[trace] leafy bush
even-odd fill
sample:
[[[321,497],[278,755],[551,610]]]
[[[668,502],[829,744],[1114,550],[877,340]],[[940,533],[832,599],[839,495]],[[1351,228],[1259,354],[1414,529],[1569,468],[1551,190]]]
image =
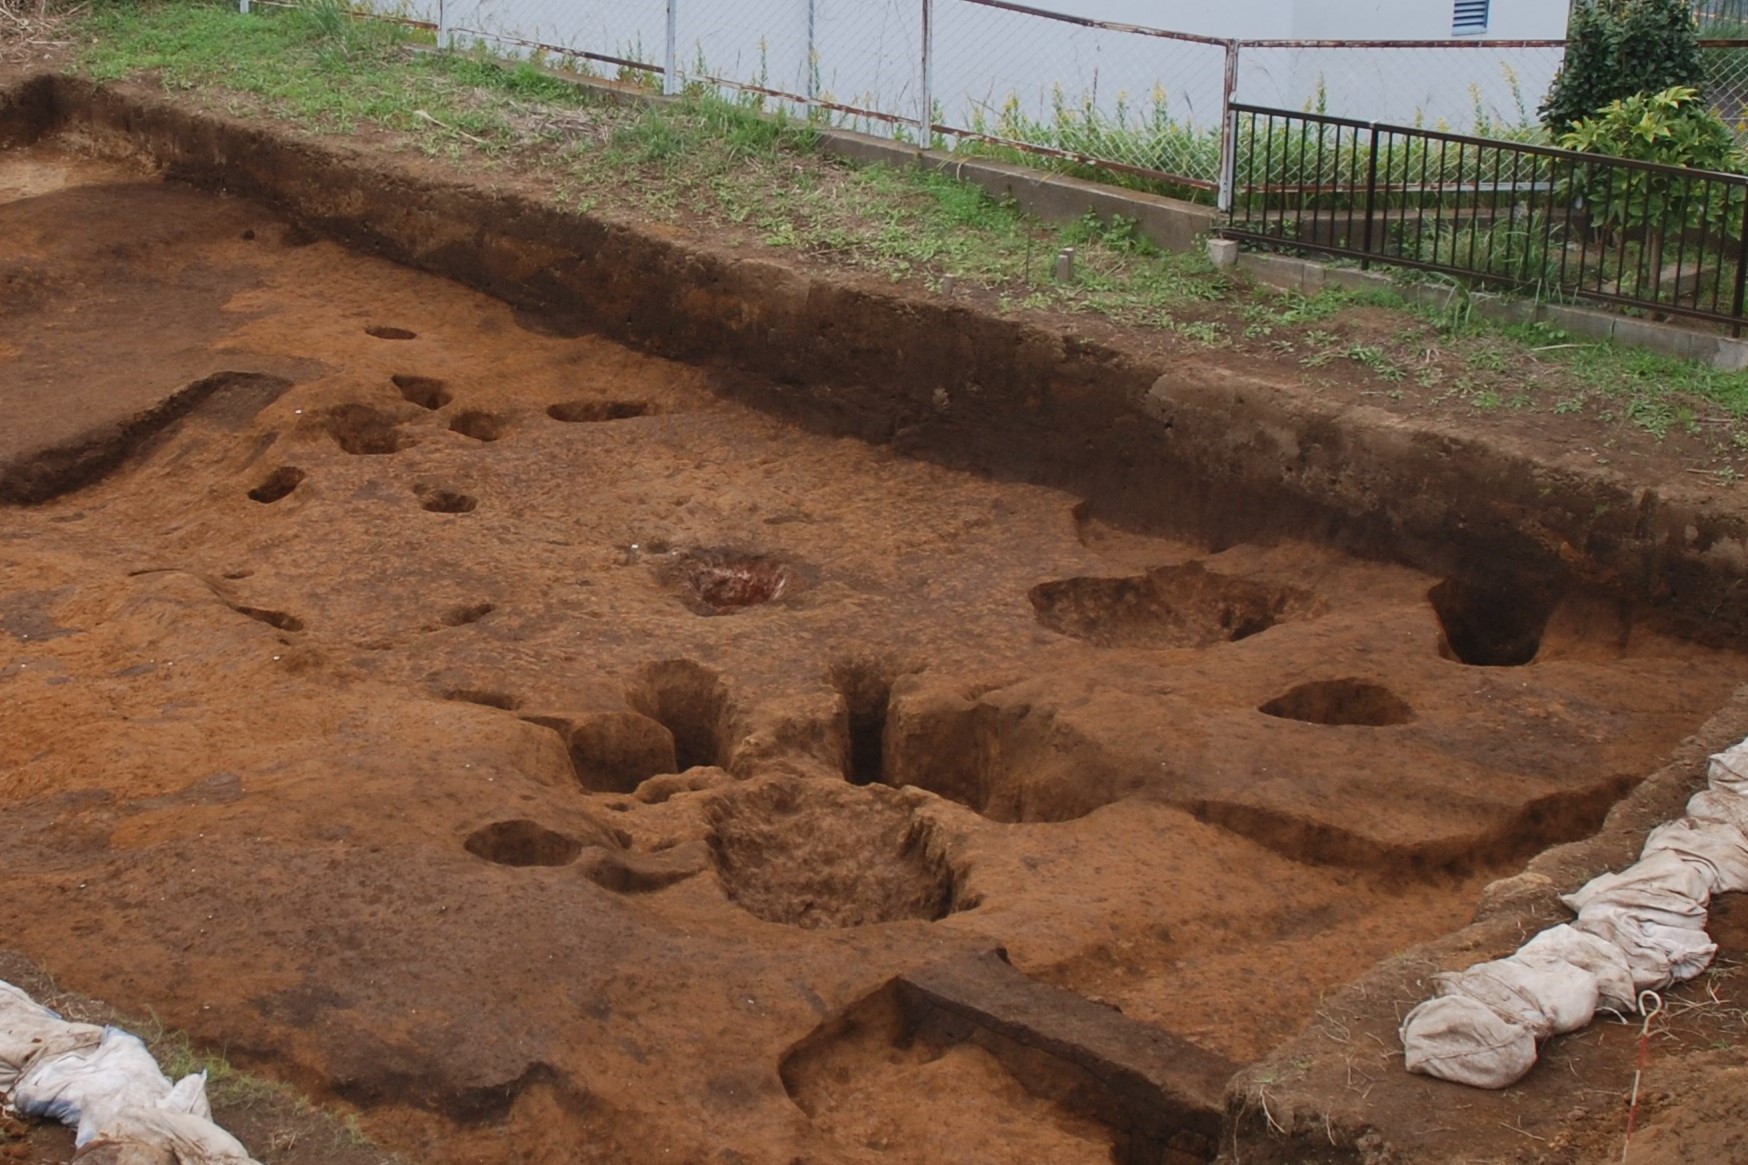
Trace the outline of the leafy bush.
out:
[[[1730,127],[1702,103],[1697,89],[1690,86],[1674,86],[1654,93],[1637,93],[1601,106],[1594,114],[1581,119],[1558,139],[1563,149],[1713,171],[1737,171],[1743,158]]]
[[[1594,116],[1581,119],[1558,140],[1562,147],[1580,152],[1708,171],[1741,171],[1744,159],[1729,126],[1704,106],[1694,88],[1679,85],[1656,93],[1637,94],[1609,103]],[[1596,227],[1616,231],[1646,229],[1657,231],[1696,228],[1705,222],[1715,234],[1734,225],[1719,220],[1721,207],[1713,204],[1736,188],[1725,184],[1635,168],[1600,166],[1579,168],[1571,180],[1571,193],[1582,198]]]
[[[1703,83],[1704,73],[1693,14],[1688,0],[1583,0],[1574,9],[1569,23],[1565,59],[1539,112],[1545,125],[1556,138],[1613,101],[1639,93],[1657,93],[1678,86],[1698,87]]]
[[[1694,176],[1620,166],[1578,167],[1562,185],[1564,196],[1582,204],[1588,212],[1592,229],[1606,233],[1618,247],[1630,242],[1641,248],[1653,279],[1661,267],[1665,239],[1696,229],[1717,242],[1741,235],[1743,186]],[[1558,141],[1561,147],[1587,153],[1705,171],[1742,171],[1744,156],[1729,127],[1700,101],[1696,89],[1679,85],[1657,93],[1639,94],[1611,102],[1592,117],[1582,119]]]

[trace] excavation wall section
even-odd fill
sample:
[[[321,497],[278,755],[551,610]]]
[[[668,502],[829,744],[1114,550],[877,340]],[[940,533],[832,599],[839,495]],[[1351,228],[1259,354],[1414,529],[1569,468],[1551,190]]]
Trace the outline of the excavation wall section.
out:
[[[909,455],[1080,493],[1099,518],[1221,545],[1295,535],[1436,573],[1507,585],[1532,574],[1657,608],[1687,635],[1713,643],[1740,641],[1748,618],[1742,514],[1675,484],[1663,490],[1634,486],[1592,465],[1549,463],[1508,445],[1359,408],[1335,413],[1299,393],[1177,356],[1170,362],[1121,338],[1082,338],[1030,319],[990,314],[944,298],[811,272],[802,264],[679,242],[649,229],[568,212],[546,190],[483,178],[472,183],[325,142],[301,141],[217,115],[180,108],[149,92],[59,77],[32,79],[0,97],[0,143],[24,141],[60,126],[89,132],[121,149],[146,152],[174,176],[262,198],[317,231],[504,298],[560,332],[597,331],[661,355],[719,364],[723,383],[810,427],[890,443]]]

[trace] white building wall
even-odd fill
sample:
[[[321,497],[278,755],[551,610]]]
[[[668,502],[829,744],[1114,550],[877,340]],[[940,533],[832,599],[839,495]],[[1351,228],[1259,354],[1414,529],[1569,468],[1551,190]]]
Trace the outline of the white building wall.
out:
[[[1303,39],[1448,39],[1452,37],[1453,0],[1295,0],[1290,36]],[[1480,39],[1563,39],[1570,0],[1491,0],[1488,31]]]
[[[1031,6],[1092,19],[1124,23],[1218,38],[1274,38],[1290,36],[1296,0],[1079,0],[1026,0]]]
[[[1245,50],[1241,60],[1239,98],[1250,103],[1294,110],[1318,108],[1335,115],[1472,132],[1479,117],[1510,125],[1532,119],[1563,56],[1558,49],[1489,49],[1478,46],[1472,49],[1391,49]],[[1491,0],[1488,32],[1454,39],[1452,0],[1031,0],[1035,5],[1070,14],[1224,38],[1328,40],[1559,40],[1564,38],[1570,0]],[[1218,106],[1218,78],[1200,61],[1176,70],[1174,114],[1203,120],[1207,109]]]
[[[1033,6],[1079,16],[1225,38],[1256,39],[1450,39],[1453,0],[1223,0],[1215,4],[1205,0],[1031,0]],[[1492,0],[1487,39],[1560,39],[1564,36],[1570,0]]]
[[[1290,109],[1320,108],[1330,114],[1371,121],[1424,126],[1462,133],[1531,122],[1564,55],[1560,48],[1489,48],[1486,42],[1502,40],[1560,40],[1564,38],[1569,0],[1492,0],[1486,34],[1452,37],[1453,0],[1296,0],[1292,37],[1305,40],[1461,40],[1464,48],[1310,49],[1247,52],[1241,68],[1240,100]]]

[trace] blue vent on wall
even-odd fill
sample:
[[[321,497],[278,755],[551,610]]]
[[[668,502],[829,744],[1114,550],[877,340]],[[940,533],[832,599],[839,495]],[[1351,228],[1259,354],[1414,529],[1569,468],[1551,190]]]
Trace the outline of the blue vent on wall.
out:
[[[1453,35],[1477,34],[1487,32],[1488,26],[1490,0],[1454,0],[1452,29]]]

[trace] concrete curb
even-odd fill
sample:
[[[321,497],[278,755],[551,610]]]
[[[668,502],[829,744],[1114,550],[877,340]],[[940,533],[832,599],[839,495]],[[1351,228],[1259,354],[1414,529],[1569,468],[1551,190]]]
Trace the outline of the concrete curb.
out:
[[[1220,215],[1212,208],[1152,194],[1115,187],[1017,165],[955,155],[844,130],[826,129],[819,131],[823,152],[860,163],[931,169],[983,188],[993,197],[1011,200],[1024,211],[1047,222],[1069,222],[1094,214],[1105,220],[1120,218],[1133,221],[1139,234],[1166,250],[1193,251],[1217,225]]]

